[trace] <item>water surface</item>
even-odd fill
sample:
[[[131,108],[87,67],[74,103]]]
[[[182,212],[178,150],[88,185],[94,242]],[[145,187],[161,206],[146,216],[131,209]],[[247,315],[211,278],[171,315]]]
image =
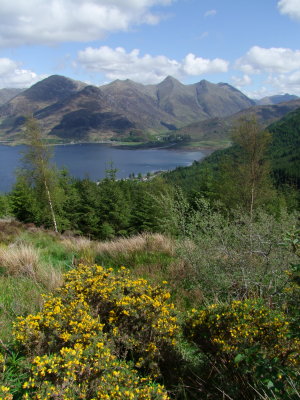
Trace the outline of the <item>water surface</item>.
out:
[[[178,166],[188,166],[195,160],[201,160],[206,154],[200,151],[185,151],[169,149],[122,149],[103,144],[78,144],[72,145],[59,145],[53,147],[54,154],[53,161],[59,168],[66,167],[72,176],[80,178],[88,177],[92,180],[98,180],[105,177],[105,170],[110,168],[111,162],[118,171],[117,178],[126,178],[132,173],[138,174],[139,173],[145,174],[149,172],[172,170]],[[26,145],[10,147],[11,146],[0,145],[0,192],[6,192],[10,190],[15,180],[15,171],[20,166],[20,152],[25,150]]]

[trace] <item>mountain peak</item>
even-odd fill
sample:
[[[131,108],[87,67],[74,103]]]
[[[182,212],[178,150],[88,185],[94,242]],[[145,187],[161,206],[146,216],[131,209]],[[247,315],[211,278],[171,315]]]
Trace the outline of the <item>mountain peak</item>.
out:
[[[158,84],[160,85],[166,83],[178,84],[182,85],[182,83],[175,78],[170,75],[168,75],[163,81]]]
[[[86,84],[82,82],[73,80],[69,78],[59,75],[52,75],[35,84],[30,88],[23,92],[24,96],[28,99],[35,101],[51,101],[60,100],[79,90],[85,88]]]

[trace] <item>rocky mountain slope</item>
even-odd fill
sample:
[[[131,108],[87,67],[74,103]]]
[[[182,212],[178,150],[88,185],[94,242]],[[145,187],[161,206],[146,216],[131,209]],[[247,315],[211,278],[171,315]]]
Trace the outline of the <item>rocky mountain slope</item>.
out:
[[[24,115],[32,114],[39,119],[43,130],[51,137],[69,140],[100,140],[126,135],[133,130],[137,132],[160,133],[174,130],[193,122],[214,117],[225,117],[254,105],[253,101],[231,86],[224,83],[214,84],[204,80],[192,85],[185,85],[170,76],[157,85],[142,85],[129,80],[122,81],[118,80],[98,88],[60,76],[54,75],[39,82],[4,104],[0,108],[0,136],[7,138],[17,138],[22,131],[24,122]]]
[[[247,115],[254,115],[262,127],[266,127],[270,124],[278,120],[283,117],[288,113],[297,109],[300,107],[300,98],[287,102],[274,105],[254,106],[240,111],[227,117],[221,118],[212,118],[190,124],[177,131],[178,134],[188,134],[195,140],[218,140],[229,139],[232,128],[238,121],[240,119]]]

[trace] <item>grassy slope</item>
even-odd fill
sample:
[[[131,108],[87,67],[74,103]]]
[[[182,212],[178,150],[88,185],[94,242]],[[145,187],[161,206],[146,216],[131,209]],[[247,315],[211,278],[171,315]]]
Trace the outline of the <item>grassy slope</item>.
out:
[[[82,237],[67,237],[37,228],[25,226],[15,221],[1,220],[0,225],[0,340],[9,341],[12,325],[17,316],[37,312],[43,303],[41,294],[51,291],[62,283],[62,274],[80,263],[92,264],[97,263],[104,266],[117,268],[123,265],[133,268],[137,277],[143,276],[156,284],[171,276],[169,269],[180,270],[181,266],[175,256],[173,242],[161,235],[142,235],[128,239],[121,239],[108,243],[94,242]],[[176,283],[176,276],[171,284],[175,289]],[[174,295],[176,298],[176,292],[174,288]]]
[[[271,125],[267,128],[272,134],[272,142],[269,149],[269,157],[271,161],[271,166],[276,180],[280,183],[291,182],[300,187],[300,109],[299,109],[288,114],[279,121]],[[178,168],[173,171],[164,174],[167,181],[175,184],[187,191],[199,190],[201,181],[212,171],[217,169],[221,161],[226,157],[238,156],[238,150],[234,145],[228,148],[216,151],[200,163],[195,163],[191,166]]]

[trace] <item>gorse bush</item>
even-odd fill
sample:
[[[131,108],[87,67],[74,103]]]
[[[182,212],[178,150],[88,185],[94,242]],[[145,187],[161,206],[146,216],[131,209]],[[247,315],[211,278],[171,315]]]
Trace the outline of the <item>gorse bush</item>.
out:
[[[145,279],[131,279],[127,270],[123,268],[115,272],[96,265],[91,267],[81,265],[78,269],[73,270],[66,275],[64,286],[54,294],[46,297],[42,312],[19,319],[15,327],[14,334],[19,350],[25,353],[30,365],[27,372],[29,377],[23,384],[23,399],[140,399],[168,399],[167,393],[164,388],[150,380],[148,376],[161,377],[159,360],[163,359],[163,352],[174,348],[178,327],[173,305],[168,303],[169,295],[163,287],[151,287]],[[143,374],[145,378],[140,377],[137,371]]]
[[[247,300],[243,301],[234,301],[229,304],[213,304],[202,310],[192,310],[192,314],[186,323],[185,331],[187,336],[194,342],[196,346],[212,360],[223,366],[223,377],[235,375],[235,379],[240,377],[239,390],[228,389],[230,395],[242,395],[242,390],[248,392],[251,386],[266,393],[280,394],[281,398],[289,398],[290,379],[297,381],[296,372],[300,364],[299,356],[300,348],[300,341],[296,339],[291,339],[289,323],[283,313],[272,310],[259,300]]]
[[[3,400],[12,400],[12,395],[10,392],[10,388],[2,383],[4,383],[4,373],[6,368],[5,364],[5,360],[3,354],[2,355],[0,351],[0,399]]]

